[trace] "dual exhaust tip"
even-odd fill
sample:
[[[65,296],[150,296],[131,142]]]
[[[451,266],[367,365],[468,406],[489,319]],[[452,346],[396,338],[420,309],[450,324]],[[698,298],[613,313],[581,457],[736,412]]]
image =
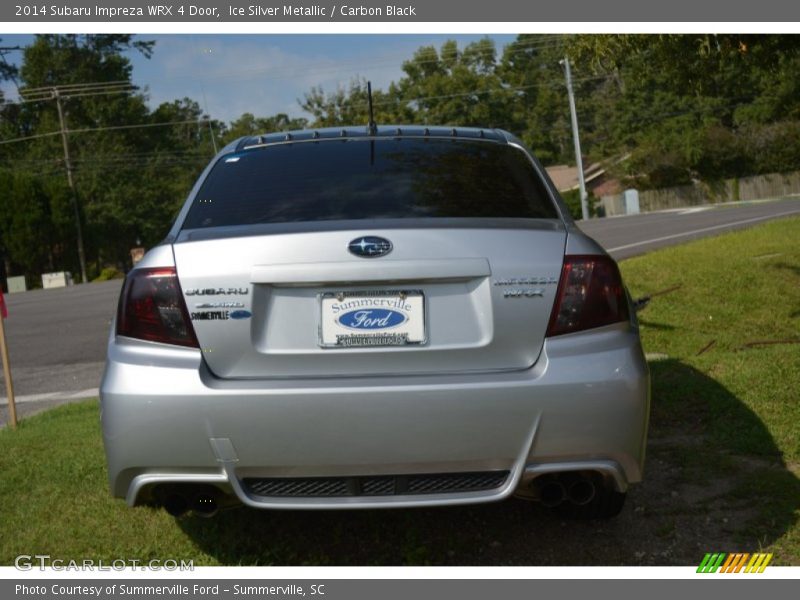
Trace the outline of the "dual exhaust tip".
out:
[[[220,508],[218,498],[218,494],[212,491],[202,491],[190,494],[186,494],[176,490],[172,490],[163,497],[161,504],[165,511],[173,517],[179,517],[191,511],[194,515],[204,518],[210,518],[214,516],[218,513]]]
[[[580,474],[571,474],[567,473],[558,477],[554,476],[534,480],[533,485],[538,491],[539,500],[544,507],[553,508],[559,506],[565,502],[569,502],[577,506],[582,506],[588,504],[596,497],[596,486],[590,477]]]

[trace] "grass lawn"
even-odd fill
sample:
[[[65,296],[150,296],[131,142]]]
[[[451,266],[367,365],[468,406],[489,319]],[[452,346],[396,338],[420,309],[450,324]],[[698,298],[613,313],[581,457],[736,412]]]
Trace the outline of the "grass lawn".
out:
[[[540,507],[517,501],[481,506],[440,509],[339,512],[269,512],[235,508],[210,520],[188,517],[175,520],[162,511],[148,508],[129,509],[108,494],[97,401],[68,405],[25,419],[17,431],[0,430],[0,564],[12,564],[17,554],[45,554],[64,559],[184,559],[200,564],[477,564],[486,565],[587,564],[697,564],[706,551],[774,551],[776,564],[800,564],[800,344],[745,345],[750,342],[800,340],[800,219],[787,219],[661,251],[622,262],[622,271],[634,297],[681,285],[677,291],[656,296],[640,316],[644,346],[652,358],[653,407],[645,482],[633,488],[623,513],[612,521],[592,523],[562,522]]]
[[[774,552],[785,563],[800,565],[800,486],[797,481],[800,474],[800,219],[791,218],[626,260],[620,266],[634,297],[680,286],[676,291],[653,297],[651,304],[639,314],[644,349],[656,359],[650,361],[653,390],[651,425],[656,453],[666,453],[682,466],[681,478],[696,485],[721,488],[713,503],[728,503],[733,517],[743,519],[733,540],[748,540]],[[709,502],[698,502],[698,508],[709,510]]]
[[[640,314],[641,333],[646,352],[663,354],[695,369],[721,384],[765,425],[756,432],[743,429],[746,424],[736,419],[735,408],[713,395],[699,398],[696,410],[709,415],[709,434],[737,451],[767,455],[778,452],[795,465],[800,461],[800,275],[800,219],[772,222],[743,232],[700,241],[623,261],[621,269],[634,297],[680,286],[677,290],[655,298]],[[679,400],[686,394],[697,394],[691,387],[692,381],[684,381],[688,388],[656,385],[655,390],[659,392],[654,408],[660,418],[683,420],[685,407]],[[750,342],[795,341],[791,344],[767,344],[744,347]],[[670,371],[656,366],[654,372],[665,375]],[[774,438],[773,445],[758,434],[767,434]]]

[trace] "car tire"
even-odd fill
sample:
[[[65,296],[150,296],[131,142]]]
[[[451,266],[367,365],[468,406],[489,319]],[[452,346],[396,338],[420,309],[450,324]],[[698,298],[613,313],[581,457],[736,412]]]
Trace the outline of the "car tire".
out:
[[[624,505],[627,494],[618,492],[612,489],[605,487],[601,487],[596,490],[595,495],[591,501],[582,505],[577,505],[567,501],[553,508],[557,515],[563,518],[577,520],[609,519],[617,516],[621,511]]]

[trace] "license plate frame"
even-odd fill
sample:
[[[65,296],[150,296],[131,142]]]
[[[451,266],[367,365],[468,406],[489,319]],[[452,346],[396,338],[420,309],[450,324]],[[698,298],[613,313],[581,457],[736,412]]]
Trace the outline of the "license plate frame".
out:
[[[428,318],[425,294],[419,289],[398,290],[370,290],[326,292],[318,294],[319,310],[318,343],[320,347],[331,349],[420,346],[427,343]],[[350,327],[340,320],[346,316],[354,326]],[[399,318],[398,314],[406,318],[395,325],[390,322]],[[380,327],[382,319],[388,326]],[[334,305],[338,306],[338,310],[333,309]],[[350,314],[359,312],[368,314]]]

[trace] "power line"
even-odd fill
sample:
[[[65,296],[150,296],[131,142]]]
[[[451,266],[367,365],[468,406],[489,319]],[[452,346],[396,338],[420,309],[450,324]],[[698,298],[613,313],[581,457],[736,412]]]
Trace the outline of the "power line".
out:
[[[84,91],[96,88],[117,87],[131,87],[130,80],[114,80],[104,82],[89,82],[69,84],[60,84],[56,86],[48,85],[49,86],[29,87],[24,88],[24,93],[50,93],[54,86],[65,93],[75,91]]]
[[[28,87],[19,90],[23,102],[31,102],[52,100],[56,91],[64,99],[75,97],[81,97],[91,95],[101,95],[117,93],[127,93],[139,89],[127,80],[121,81],[99,82],[76,84],[66,84],[32,88]]]
[[[61,98],[65,100],[75,98],[122,93],[126,94],[135,91],[139,88],[128,81],[116,81],[105,83],[71,84],[32,88],[18,88],[20,99],[16,101],[8,101],[1,103],[0,107],[10,105],[19,105],[30,103],[51,101],[55,99],[54,90],[58,90]]]
[[[428,96],[421,96],[410,98],[400,98],[396,100],[386,100],[378,102],[374,102],[374,106],[385,106],[398,104],[402,105],[429,100],[437,100],[488,94],[497,93],[503,93],[523,91],[531,89],[548,87],[553,88],[563,88],[565,84],[561,82],[552,81],[554,82],[543,82],[521,86],[495,88],[482,90],[480,89],[451,94]],[[573,83],[593,80],[610,79],[608,75],[590,77],[573,79]],[[352,108],[364,108],[368,105],[365,103],[354,104]]]
[[[414,97],[376,102],[375,105],[386,106],[401,103],[405,104],[430,100],[437,100],[497,93],[503,93],[523,91],[539,87],[561,87],[565,84],[558,82],[548,82],[496,89],[474,90],[453,94]],[[66,133],[86,133],[190,124],[202,124],[208,119],[190,119],[153,123],[135,124],[76,129],[68,129]],[[653,123],[677,116],[695,113],[711,112],[718,109],[734,107],[740,105],[742,101],[753,100],[754,96],[740,97],[737,102],[660,114],[655,116],[644,117],[631,120],[626,118],[626,123]],[[0,144],[6,144],[59,135],[61,131],[56,131],[6,140],[0,140]],[[573,78],[573,82],[594,81],[613,78],[611,75],[578,78]],[[579,120],[583,126],[595,126],[593,122]],[[362,108],[361,104],[355,104],[353,108]],[[365,102],[362,107],[367,107]]]
[[[59,87],[71,98],[118,93],[126,93],[138,89],[127,81],[118,81],[83,84],[67,84]],[[560,46],[569,35],[553,34],[547,34],[528,40],[516,41],[506,45],[504,50],[498,53],[498,65],[504,58],[533,49]],[[16,102],[8,101],[0,105],[16,105],[32,102],[46,101],[52,99],[50,87],[20,89],[20,100]],[[232,77],[246,73],[256,74],[269,70],[269,68],[229,72],[219,75],[204,75],[205,78],[220,79]],[[285,71],[287,76],[295,77],[297,68],[287,67],[276,72],[264,79],[282,79],[281,72]],[[377,63],[350,63],[351,65],[364,69],[395,64],[395,62],[384,61]],[[408,59],[403,61],[419,65],[443,62],[440,51],[435,59],[421,60]],[[320,67],[316,71],[342,71],[342,62],[328,68]],[[460,49],[459,55],[463,56],[464,49]],[[314,66],[305,70],[315,71]],[[399,58],[407,56],[398,54]],[[513,46],[512,50],[507,49]]]
[[[51,100],[55,101],[59,120],[59,133],[61,138],[64,158],[64,165],[70,193],[75,222],[76,236],[76,242],[82,283],[88,282],[80,209],[73,173],[73,169],[70,159],[70,150],[67,132],[66,116],[62,102],[73,98],[131,92],[136,89],[130,81],[119,81],[56,85],[33,88],[22,88],[19,92],[23,102],[39,102]]]
[[[400,103],[404,104],[417,103],[427,100],[438,100],[496,93],[503,93],[523,91],[540,87],[550,87],[557,88],[565,86],[560,82],[541,82],[523,86],[507,87],[495,89],[478,89],[452,94],[425,96],[419,96],[411,98],[403,98],[396,100],[386,100],[374,103],[375,106],[387,106]],[[81,133],[142,128],[166,126],[172,125],[205,123],[208,119],[192,119],[194,120],[174,121],[159,123],[138,124],[76,129],[69,129],[66,133]],[[14,143],[48,136],[59,135],[61,131],[57,131],[10,139],[12,140],[0,140],[0,144]],[[574,83],[579,82],[612,78],[608,75],[572,79]],[[366,108],[367,102],[361,104],[354,104],[353,109]]]
[[[436,59],[413,60],[413,55],[410,59],[406,54],[384,55],[385,59],[378,62],[365,63],[358,61],[343,62],[339,61],[334,64],[317,63],[317,65],[306,64],[302,67],[305,72],[334,72],[339,71],[343,73],[350,68],[363,70],[395,65],[398,61],[409,62],[420,65],[442,62],[441,54],[439,49]],[[529,50],[560,46],[571,34],[543,34],[535,39],[511,42],[497,53],[499,59]],[[295,77],[297,72],[297,67],[287,67],[276,69],[268,67],[251,68],[215,74],[203,74],[204,79],[227,79],[269,72],[272,73],[262,79],[268,80]],[[168,78],[156,78],[149,81],[161,81],[196,77],[188,74],[172,76]],[[459,55],[463,55],[464,48],[459,49]],[[76,87],[85,84],[69,84]],[[16,102],[6,102],[6,104],[16,104]],[[506,50],[512,46],[514,50]],[[389,56],[397,56],[396,60]],[[123,82],[109,82],[110,83],[127,83]],[[30,91],[38,88],[29,88]]]
[[[57,131],[51,132],[15,138],[8,140],[0,140],[0,144],[5,144],[14,143],[18,142],[25,141],[47,137],[60,135],[61,131]]]
[[[186,124],[196,124],[205,123],[208,119],[190,119],[192,120],[173,121],[169,122],[155,123],[138,124],[111,126],[76,129],[67,131],[70,133],[84,133],[119,130],[146,128]]]
[[[193,119],[191,120],[186,120],[139,124],[98,127],[93,128],[67,129],[66,133],[70,134],[77,133],[84,133],[130,129],[145,128],[168,126],[186,124],[195,124],[204,123],[207,119]],[[39,138],[60,135],[62,131],[51,132],[16,138],[8,140],[0,140],[0,144],[7,144],[25,141]]]
[[[121,153],[94,155],[83,155],[72,159],[73,164],[82,163],[128,162],[148,162],[164,160],[185,160],[190,162],[199,159],[207,160],[208,156],[207,153],[195,152],[173,153],[151,152],[143,152],[141,153]],[[0,164],[33,165],[48,165],[61,164],[62,159],[10,158],[0,158]]]
[[[386,100],[374,103],[375,106],[387,106],[397,104],[406,104],[417,103],[429,100],[438,100],[489,94],[516,92],[543,87],[559,88],[565,85],[559,82],[541,82],[522,86],[508,87],[493,89],[479,89],[453,94],[422,96],[410,98],[403,98],[396,100]],[[156,127],[176,125],[205,123],[209,119],[196,119],[155,123],[136,124],[75,129],[67,129],[66,133],[83,133]],[[15,138],[8,140],[0,140],[0,145],[13,143],[51,136],[60,135],[61,131],[56,131]],[[573,82],[579,82],[612,78],[610,75],[598,76],[573,79]],[[351,106],[356,109],[367,107],[367,102]]]
[[[691,114],[712,113],[724,109],[736,108],[742,106],[747,106],[747,102],[762,98],[771,98],[768,96],[756,96],[751,95],[735,98],[727,98],[733,102],[719,104],[691,109],[667,112],[630,119],[613,116],[616,120],[624,125],[637,124],[643,124],[648,125],[661,122],[673,118]],[[595,122],[587,120],[580,120],[579,122],[582,126],[589,127],[597,126]],[[709,96],[708,100],[714,100],[715,98]]]

